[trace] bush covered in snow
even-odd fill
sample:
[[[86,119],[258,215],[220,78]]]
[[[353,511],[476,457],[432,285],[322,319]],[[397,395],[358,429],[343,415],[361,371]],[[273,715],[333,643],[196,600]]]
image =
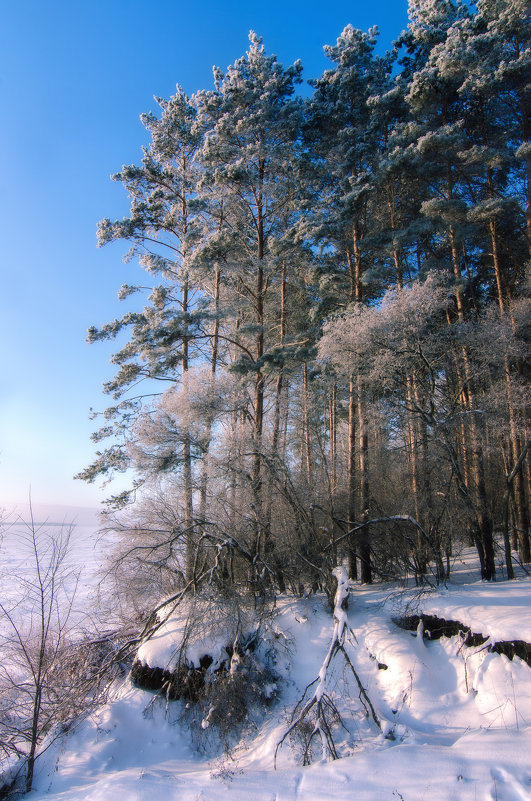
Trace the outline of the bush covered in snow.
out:
[[[182,718],[189,725],[195,743],[200,751],[221,745],[226,751],[244,727],[258,721],[277,696],[280,677],[275,669],[277,636],[273,628],[270,608],[256,609],[242,603],[241,599],[218,599],[194,597],[176,609],[164,606],[157,614],[156,630],[141,643],[132,666],[131,677],[134,683],[141,688],[156,691],[170,701],[182,701]]]

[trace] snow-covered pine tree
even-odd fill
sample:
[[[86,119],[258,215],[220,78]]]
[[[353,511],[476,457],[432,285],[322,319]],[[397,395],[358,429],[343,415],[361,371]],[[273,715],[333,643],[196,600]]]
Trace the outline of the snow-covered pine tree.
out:
[[[373,298],[374,289],[367,277],[375,265],[375,253],[369,244],[375,205],[373,177],[375,163],[382,144],[384,132],[370,102],[372,96],[381,95],[392,88],[390,77],[390,59],[375,56],[377,29],[365,33],[349,25],[344,30],[334,46],[326,46],[325,52],[335,66],[314,82],[315,90],[309,109],[309,139],[320,162],[321,174],[319,204],[314,215],[312,235],[319,244],[332,251],[332,256],[320,267],[322,299],[328,310],[352,303],[360,304]],[[369,435],[365,411],[364,389],[359,375],[351,374],[348,387],[348,519],[352,524],[356,518],[367,519],[371,503],[369,483]],[[357,546],[353,542],[350,552],[350,577],[357,577],[356,558],[360,558],[362,582],[371,583],[372,577],[369,541],[364,531]]]
[[[195,341],[204,335],[200,325],[204,314],[194,303],[194,291],[189,266],[196,231],[198,210],[192,207],[198,178],[196,155],[203,136],[196,123],[196,109],[179,85],[175,95],[168,100],[157,99],[161,111],[160,118],[152,113],[142,115],[142,121],[151,135],[151,145],[145,149],[141,165],[124,166],[112,179],[123,184],[131,200],[130,215],[119,221],[103,220],[98,229],[99,245],[122,240],[132,243],[126,261],[136,257],[150,277],[150,294],[142,311],[128,313],[109,324],[89,329],[89,341],[113,339],[122,331],[128,331],[129,340],[111,359],[119,367],[115,377],[104,388],[116,402],[105,411],[104,416],[108,423],[93,436],[96,442],[111,436],[115,443],[97,455],[96,461],[77,476],[89,481],[118,469],[141,467],[135,488],[157,473],[178,469],[182,476],[183,532],[187,547],[186,574],[190,578],[193,561],[193,495],[192,460],[201,451],[184,425],[168,439],[165,446],[145,450],[139,464],[139,441],[135,449],[130,447],[131,440],[136,440],[135,427],[148,417],[158,414],[152,399],[185,379],[191,363]],[[125,285],[118,296],[123,299],[146,288]],[[132,494],[127,492],[113,501],[118,503],[127,502]],[[144,392],[138,385],[144,380],[147,388]]]
[[[222,337],[231,342],[231,370],[240,375],[252,394],[250,407],[244,411],[245,420],[250,421],[249,438],[241,461],[250,461],[249,468],[251,498],[247,515],[252,522],[251,551],[257,554],[269,553],[274,546],[268,530],[264,491],[264,426],[265,402],[275,364],[283,362],[286,343],[282,332],[280,344],[274,332],[285,279],[284,271],[294,258],[293,242],[288,237],[299,195],[295,158],[299,140],[302,110],[301,102],[293,97],[295,84],[300,81],[301,64],[283,68],[275,57],[267,54],[260,38],[251,31],[249,51],[223,72],[215,70],[216,89],[197,95],[199,118],[208,131],[199,158],[203,171],[203,191],[207,205],[217,210],[223,205],[223,218],[220,228],[210,227],[200,245],[198,259],[215,249],[223,263],[224,291],[232,308],[233,326],[226,320]]]
[[[466,131],[466,104],[459,91],[460,85],[459,76],[445,68],[447,59],[446,50],[449,33],[465,23],[469,16],[468,9],[463,4],[436,0],[415,0],[410,5],[410,23],[407,42],[410,61],[416,68],[412,73],[407,97],[412,119],[410,127],[410,149],[424,175],[425,199],[422,205],[422,213],[431,222],[440,263],[447,265],[448,274],[453,278],[456,303],[456,321],[461,325],[468,318],[469,304],[466,296],[462,262],[468,263],[471,246],[467,239],[470,235],[467,225],[467,208],[470,201],[470,175],[463,156],[473,145]],[[474,535],[482,562],[482,571],[485,578],[492,579],[495,575],[492,514],[488,503],[485,479],[485,466],[481,443],[482,419],[477,415],[476,388],[468,355],[464,346],[455,355],[455,371],[462,403],[462,438],[461,449],[465,482],[475,506],[477,519]],[[449,313],[448,322],[453,322]]]

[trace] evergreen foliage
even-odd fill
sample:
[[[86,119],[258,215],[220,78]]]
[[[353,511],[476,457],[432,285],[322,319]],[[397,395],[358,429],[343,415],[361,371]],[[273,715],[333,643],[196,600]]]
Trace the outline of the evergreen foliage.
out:
[[[127,514],[133,536],[126,558],[147,548],[154,565],[177,590],[214,584],[221,594],[242,586],[256,595],[272,591],[326,589],[331,566],[348,555],[351,578],[413,574],[418,582],[447,578],[453,552],[469,540],[477,545],[484,579],[496,578],[497,532],[505,528],[504,556],[510,576],[512,557],[530,563],[527,366],[529,294],[527,280],[531,243],[529,113],[530,16],[524,0],[481,0],[473,7],[450,0],[410,0],[410,24],[387,55],[376,55],[377,29],[365,33],[347,25],[335,44],[324,48],[332,66],[312,82],[313,95],[303,102],[294,91],[302,79],[300,62],[284,69],[251,31],[249,50],[225,72],[214,69],[215,88],[188,98],[179,86],[170,100],[157,99],[161,113],[142,115],[152,139],[139,166],[126,166],[113,178],[123,184],[132,202],[128,218],[100,223],[99,244],[124,239],[147,272],[149,288],[123,285],[118,296],[131,305],[147,292],[144,308],[133,305],[122,317],[89,333],[89,341],[127,337],[113,358],[118,372],[104,389],[115,399],[94,439],[111,443],[79,477],[91,481],[119,470],[134,471],[133,491],[114,500],[119,504],[143,495]]]

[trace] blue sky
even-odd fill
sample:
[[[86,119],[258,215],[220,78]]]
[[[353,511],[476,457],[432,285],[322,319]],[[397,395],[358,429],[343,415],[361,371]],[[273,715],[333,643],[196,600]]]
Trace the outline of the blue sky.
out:
[[[96,249],[96,223],[103,217],[119,218],[127,213],[127,200],[121,186],[108,179],[123,164],[138,161],[147,139],[138,115],[157,108],[152,96],[170,97],[178,81],[188,93],[212,86],[212,66],[226,67],[247,50],[249,29],[263,36],[266,49],[286,65],[301,57],[306,79],[320,75],[329,65],[322,52],[323,44],[333,44],[347,23],[364,30],[375,24],[380,28],[381,50],[385,49],[407,24],[407,0],[381,0],[376,4],[338,1],[328,3],[297,0],[264,3],[164,0],[22,0],[3,2],[0,38],[0,97],[3,121],[0,130],[0,508],[26,501],[30,487],[35,502],[94,507],[110,492],[71,478],[92,460],[95,449],[88,436],[96,425],[88,419],[89,407],[104,408],[108,402],[99,387],[111,377],[110,346],[85,344],[86,328],[111,320],[124,310],[115,297],[121,283],[134,283],[142,273],[136,265],[122,263],[125,245]]]

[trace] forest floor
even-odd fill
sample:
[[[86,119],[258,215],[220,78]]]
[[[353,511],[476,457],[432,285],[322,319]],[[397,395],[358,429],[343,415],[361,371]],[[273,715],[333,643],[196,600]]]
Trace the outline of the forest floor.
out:
[[[207,730],[199,753],[182,718],[182,702],[166,703],[149,692],[133,687],[128,677],[114,689],[110,701],[58,742],[39,760],[32,801],[218,801],[229,798],[233,801],[406,801],[527,801],[531,798],[531,667],[524,661],[489,651],[490,643],[519,639],[531,644],[531,577],[521,576],[511,582],[486,583],[478,580],[472,551],[467,551],[455,566],[451,584],[423,594],[391,585],[353,586],[347,618],[353,633],[345,646],[381,722],[381,731],[365,714],[340,652],[327,675],[326,692],[335,700],[346,727],[337,729],[340,759],[329,761],[314,748],[312,765],[301,767],[301,741],[288,738],[275,756],[275,748],[289,726],[290,714],[308,684],[317,677],[331,640],[333,622],[324,597],[279,599],[274,625],[286,647],[279,649],[277,664],[281,689],[278,699],[263,718],[248,728],[228,752],[216,753],[216,733]],[[395,625],[394,618],[423,613],[458,621],[491,640],[479,646],[466,647],[460,635],[433,641]]]

